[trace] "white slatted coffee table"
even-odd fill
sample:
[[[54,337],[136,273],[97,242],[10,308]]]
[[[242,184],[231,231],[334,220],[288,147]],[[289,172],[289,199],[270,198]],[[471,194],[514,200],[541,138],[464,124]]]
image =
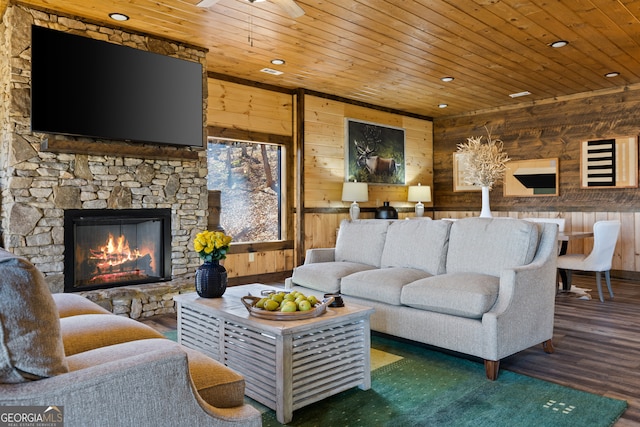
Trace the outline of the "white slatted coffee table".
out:
[[[178,339],[181,344],[199,350],[244,375],[246,386],[246,395],[276,411],[277,420],[282,424],[291,422],[294,410],[356,386],[366,390],[370,388],[370,331],[369,318],[374,309],[349,303],[340,308],[327,308],[327,312],[316,318],[291,321],[272,321],[251,316],[241,301],[241,297],[250,294],[258,297],[263,289],[277,289],[266,285],[253,284],[228,288],[222,298],[207,299],[201,298],[195,293],[183,294],[175,297],[178,313]],[[322,292],[317,292],[316,297],[322,297]]]

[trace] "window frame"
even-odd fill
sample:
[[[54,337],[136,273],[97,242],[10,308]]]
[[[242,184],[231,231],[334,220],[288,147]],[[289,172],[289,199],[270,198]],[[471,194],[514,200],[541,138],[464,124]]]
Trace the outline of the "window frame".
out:
[[[263,143],[280,145],[284,150],[281,188],[282,196],[281,204],[282,226],[282,239],[264,242],[231,243],[228,254],[249,253],[290,249],[294,249],[293,204],[293,138],[288,136],[212,126],[207,126],[207,139],[218,139],[256,143]]]

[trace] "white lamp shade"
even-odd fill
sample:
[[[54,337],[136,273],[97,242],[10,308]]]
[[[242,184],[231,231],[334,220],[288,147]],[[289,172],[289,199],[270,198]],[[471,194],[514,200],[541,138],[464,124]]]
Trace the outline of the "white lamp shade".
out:
[[[368,187],[367,183],[361,182],[345,182],[343,185],[342,197],[342,201],[361,202],[368,202]]]
[[[420,184],[416,186],[409,186],[408,193],[408,201],[417,202],[431,202],[431,193],[430,186],[421,186]]]

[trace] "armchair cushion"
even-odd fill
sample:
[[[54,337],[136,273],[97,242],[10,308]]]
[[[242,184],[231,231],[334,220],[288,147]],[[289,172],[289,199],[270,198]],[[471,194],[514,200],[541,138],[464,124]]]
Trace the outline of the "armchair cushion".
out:
[[[60,331],[60,326],[56,307],[43,276],[30,262],[0,248],[0,383],[17,383],[49,377],[68,372]]]
[[[82,314],[110,314],[111,312],[86,298],[78,294],[72,293],[54,293],[52,295],[57,308],[58,312],[60,318],[69,317]]]
[[[136,340],[152,338],[165,338],[162,334],[149,326],[126,317],[109,314],[81,314],[60,319],[61,333],[65,352],[67,356],[93,349]]]

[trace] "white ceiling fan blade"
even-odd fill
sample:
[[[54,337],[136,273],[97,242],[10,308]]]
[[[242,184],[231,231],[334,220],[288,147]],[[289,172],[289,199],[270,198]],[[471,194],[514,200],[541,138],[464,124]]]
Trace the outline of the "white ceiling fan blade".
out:
[[[281,7],[287,14],[293,18],[297,18],[305,14],[305,11],[293,0],[269,0],[272,2]],[[202,0],[205,1],[207,0]]]
[[[202,0],[195,6],[203,8],[207,8],[219,2],[221,0]]]

